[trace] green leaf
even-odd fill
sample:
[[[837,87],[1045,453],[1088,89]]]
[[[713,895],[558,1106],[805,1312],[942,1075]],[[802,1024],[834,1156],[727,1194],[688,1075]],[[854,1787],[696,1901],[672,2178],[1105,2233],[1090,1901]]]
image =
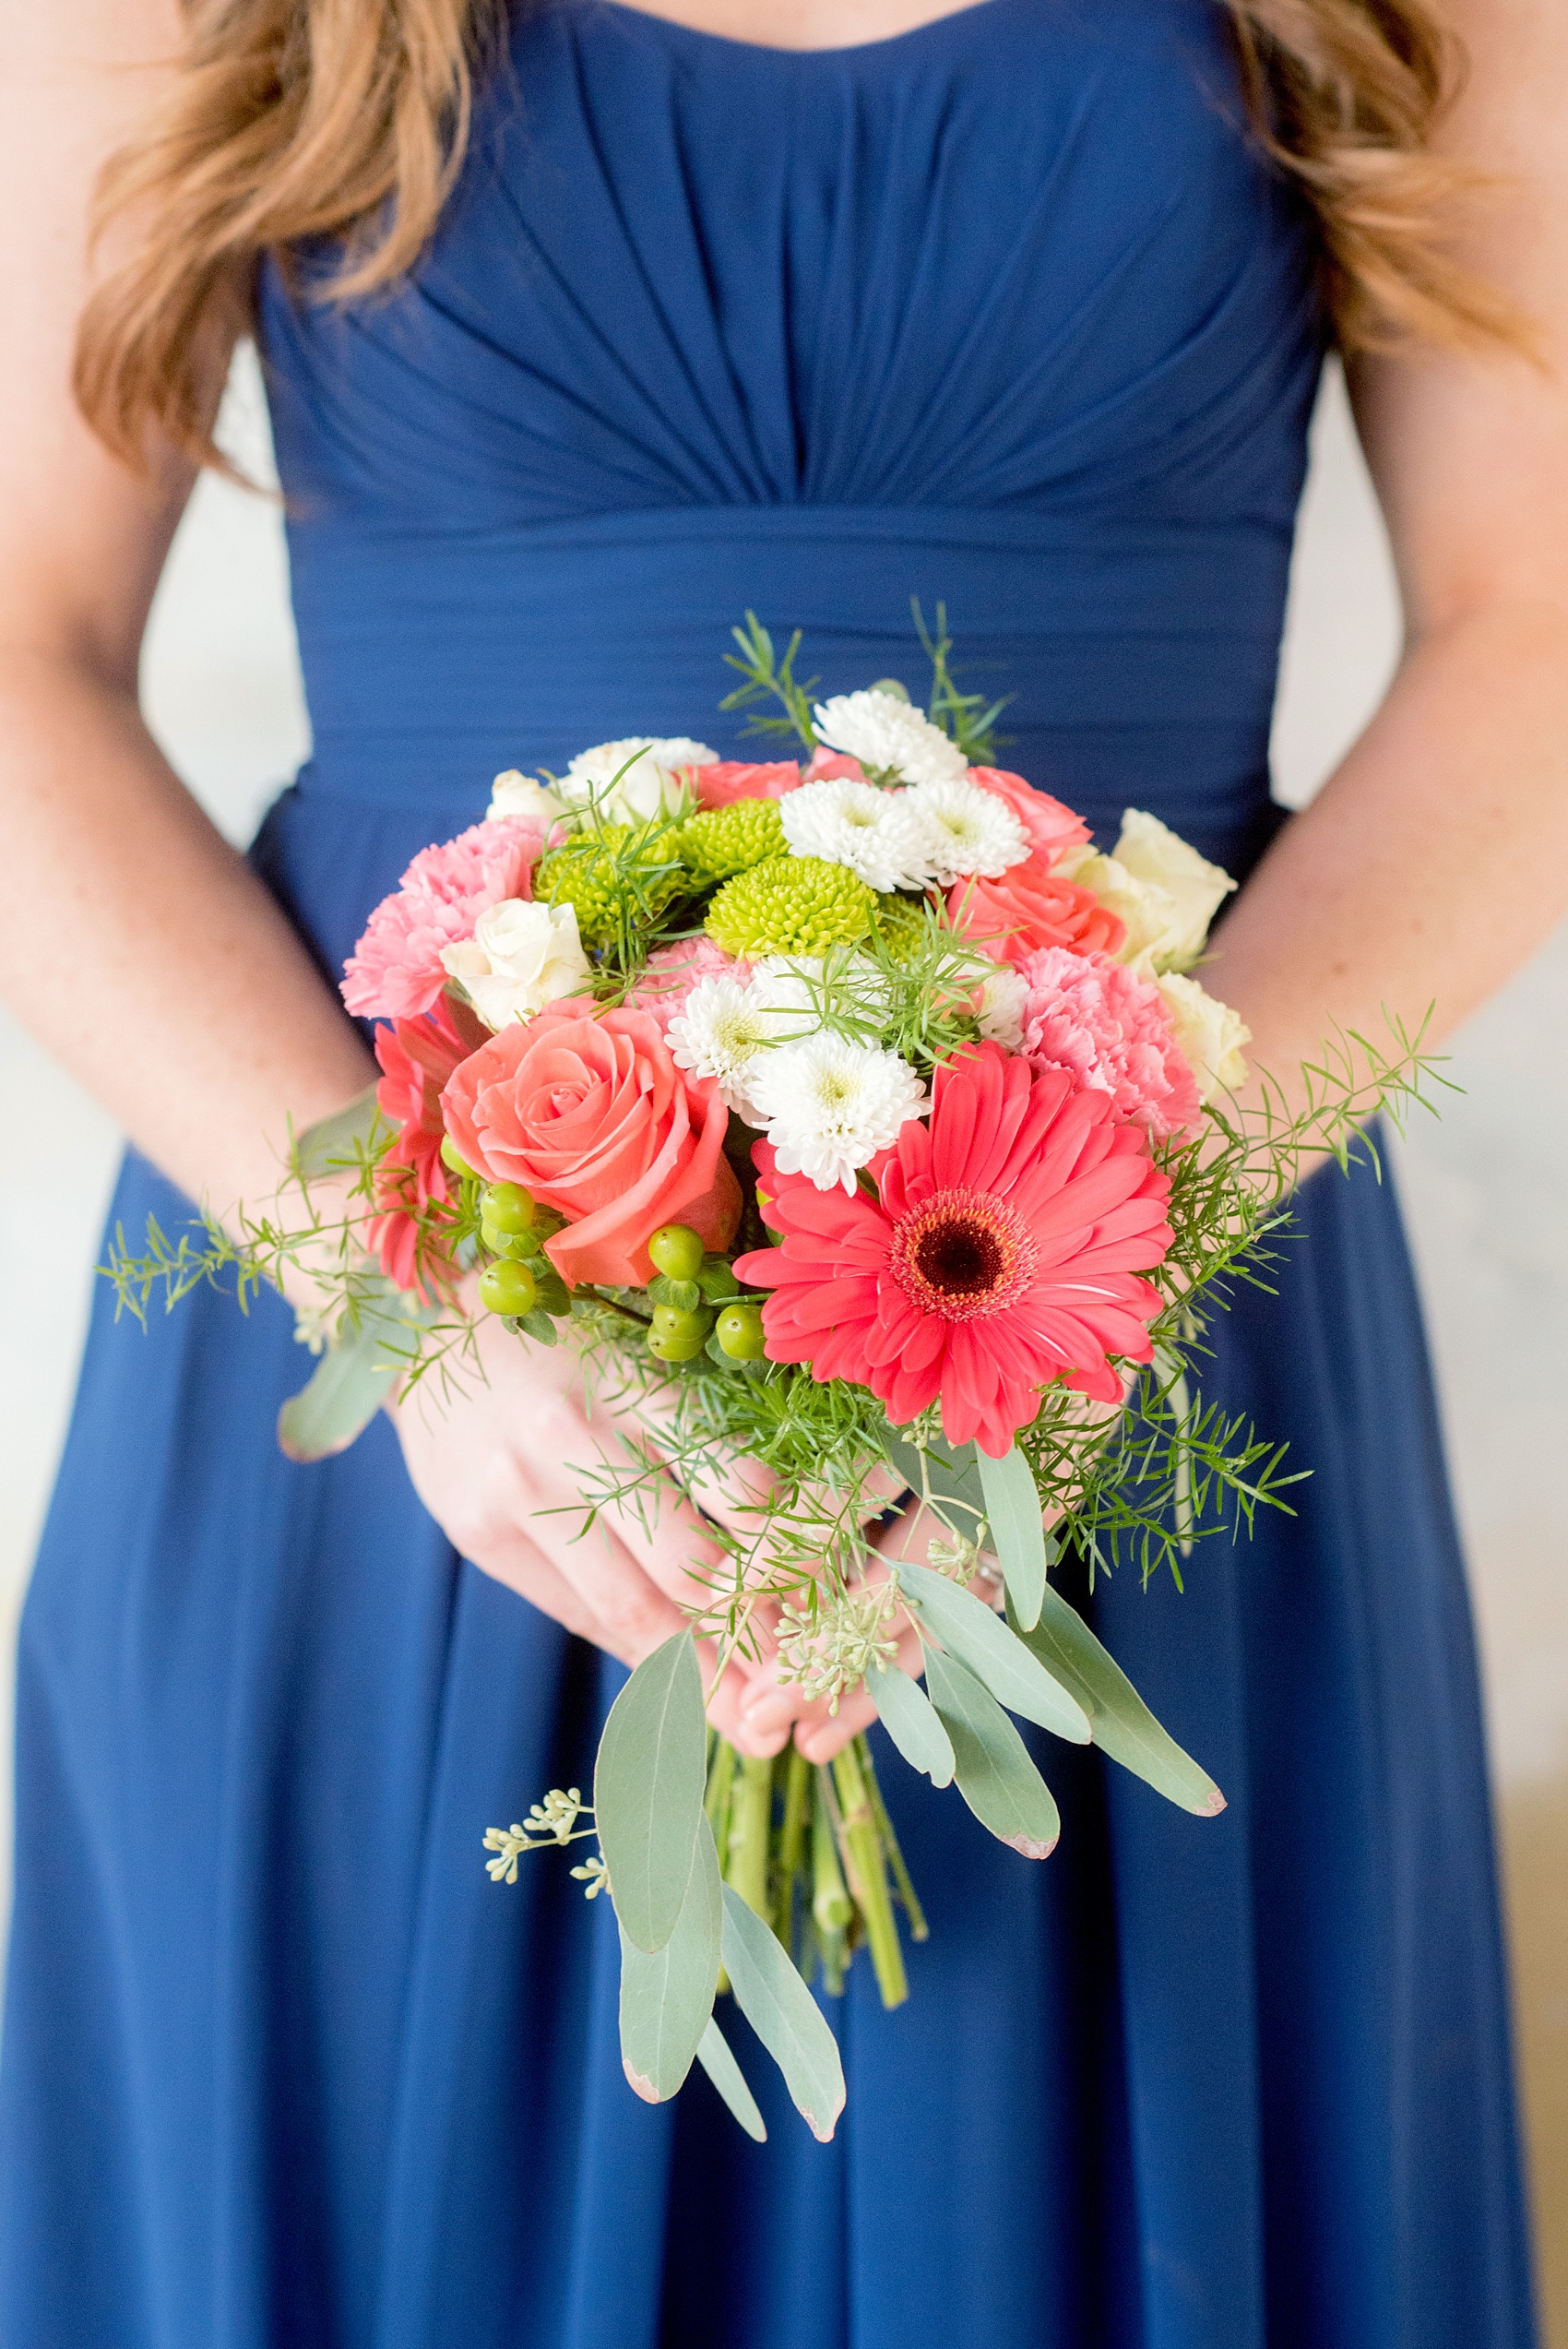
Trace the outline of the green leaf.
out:
[[[1043,1860],[1053,1848],[1061,1832],[1058,1808],[1013,1723],[980,1681],[956,1657],[931,1651],[926,1660],[932,1700],[949,1734],[955,1750],[956,1784],[969,1808],[990,1831],[1026,1857]]]
[[[952,1783],[956,1760],[950,1738],[926,1692],[896,1663],[868,1675],[867,1686],[880,1719],[894,1745],[912,1768],[927,1775],[937,1788]]]
[[[671,1637],[637,1666],[610,1711],[600,1745],[595,1770],[595,1822],[619,1920],[635,1947],[651,1955],[668,1944],[682,1912],[702,1822],[707,1743],[702,1686],[692,1634],[684,1630]]]
[[[1001,1703],[1073,1743],[1088,1744],[1091,1734],[1088,1717],[1076,1699],[1045,1668],[1014,1632],[975,1595],[932,1569],[902,1560],[896,1568],[904,1594],[942,1643],[969,1666]]]
[[[557,1334],[552,1318],[537,1306],[520,1318],[517,1326],[538,1343],[552,1347],[557,1341]]]
[[[782,2071],[790,2094],[819,2141],[829,2141],[847,2096],[837,2045],[813,1996],[771,1929],[727,1883],[723,1888],[724,1914],[722,1956],[738,2004]]]
[[[722,1920],[719,1869],[713,1837],[705,1820],[699,1832],[685,1894],[674,1930],[662,1950],[651,1955],[640,1950],[621,1928],[620,2030],[624,2069],[634,2092],[647,2103],[659,2103],[674,2095],[685,2079],[711,2018],[719,1969]]]
[[[740,2125],[757,2142],[766,2142],[767,2132],[759,2109],[736,2060],[717,2022],[711,2016],[697,2049],[697,2060]]]
[[[1031,1651],[1073,1693],[1089,1715],[1094,1742],[1111,1758],[1144,1779],[1174,1804],[1199,1816],[1217,1816],[1226,1806],[1220,1789],[1162,1727],[1123,1671],[1075,1608],[1048,1585],[1040,1621],[1033,1631],[1020,1634]]]
[[[385,1322],[367,1320],[327,1351],[305,1388],[284,1402],[277,1417],[278,1444],[289,1459],[305,1463],[346,1450],[381,1407],[398,1373],[409,1366],[406,1324],[401,1351],[392,1351],[384,1341]]]
[[[976,1447],[980,1480],[984,1495],[991,1542],[1002,1564],[1008,1596],[1021,1628],[1031,1630],[1039,1619],[1046,1582],[1047,1555],[1041,1507],[1032,1471],[1016,1443],[1002,1460],[994,1460]]]
[[[307,1127],[295,1140],[292,1155],[292,1170],[304,1181],[314,1180],[334,1168],[349,1167],[356,1163],[358,1146],[370,1139],[377,1116],[377,1088],[372,1085],[337,1112]]]

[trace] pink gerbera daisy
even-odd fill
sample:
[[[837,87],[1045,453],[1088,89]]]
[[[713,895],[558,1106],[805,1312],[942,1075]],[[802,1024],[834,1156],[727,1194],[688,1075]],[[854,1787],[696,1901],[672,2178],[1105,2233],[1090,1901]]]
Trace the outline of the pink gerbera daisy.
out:
[[[762,1310],[768,1356],[808,1365],[818,1382],[840,1377],[870,1388],[899,1425],[940,1400],[946,1439],[1001,1457],[1039,1412],[1041,1390],[1056,1382],[1112,1403],[1123,1386],[1110,1357],[1146,1362],[1159,1293],[1141,1275],[1160,1262],[1173,1236],[1164,1216],[1170,1182],[1152,1163],[1142,1129],[1115,1120],[1109,1099],[1057,1070],[1039,1073],[992,1043],[938,1069],[930,1124],[911,1120],[871,1168],[879,1197],[820,1191],[805,1178],[780,1176],[768,1144],[754,1146],[769,1196],[764,1214],[784,1241],[737,1259],[741,1278],[773,1293]]]
[[[516,817],[476,825],[448,842],[427,848],[413,858],[395,892],[378,904],[345,968],[341,992],[349,1011],[366,1017],[410,1019],[430,1010],[443,993],[448,976],[441,959],[443,948],[470,939],[481,913],[502,900],[530,897],[532,869],[544,846],[540,828]]]

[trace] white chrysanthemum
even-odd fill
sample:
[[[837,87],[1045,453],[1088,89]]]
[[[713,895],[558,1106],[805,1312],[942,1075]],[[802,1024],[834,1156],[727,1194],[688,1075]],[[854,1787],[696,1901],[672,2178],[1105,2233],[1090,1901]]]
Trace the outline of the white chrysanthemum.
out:
[[[1030,854],[1029,843],[1018,817],[1001,798],[961,777],[916,786],[904,794],[906,805],[921,826],[928,868],[943,887],[975,875],[994,878]]]
[[[680,777],[683,768],[713,764],[719,755],[706,745],[689,738],[633,737],[599,745],[576,755],[560,784],[564,797],[577,805],[591,802],[608,820],[636,823],[664,814],[679,815],[689,806],[690,795]]]
[[[668,1022],[667,1038],[675,1063],[700,1077],[716,1079],[726,1106],[754,1124],[760,1124],[752,1108],[751,1085],[762,1058],[783,1033],[794,1032],[787,1014],[798,1007],[776,1003],[777,986],[756,979],[744,984],[728,977],[701,979],[689,994],[682,1009]]]
[[[556,793],[535,779],[512,769],[495,776],[486,819],[493,822],[518,817],[540,826],[546,833],[566,812],[565,803]]]
[[[441,960],[448,973],[459,981],[481,1020],[493,1031],[533,1016],[548,1002],[583,990],[589,977],[589,966],[580,943],[575,907],[513,899],[498,902],[481,912],[471,939],[444,948]]]
[[[980,1038],[997,1043],[1011,1053],[1022,1049],[1025,1008],[1029,990],[1022,972],[1009,966],[1000,966],[981,984],[978,1021]]]
[[[896,773],[910,783],[935,782],[963,777],[968,767],[964,755],[938,727],[909,703],[885,692],[871,689],[834,698],[817,706],[814,713],[818,735],[827,745],[859,760],[866,769]]]
[[[876,891],[886,892],[921,886],[929,874],[923,830],[910,811],[909,793],[886,790],[853,778],[831,778],[805,784],[778,802],[780,819],[791,853],[846,866]]]
[[[752,1083],[753,1103],[784,1174],[803,1174],[820,1190],[840,1186],[852,1195],[857,1171],[893,1143],[902,1124],[927,1107],[926,1091],[915,1072],[892,1050],[860,1044],[826,1031],[806,1041],[775,1048],[762,1056]]]

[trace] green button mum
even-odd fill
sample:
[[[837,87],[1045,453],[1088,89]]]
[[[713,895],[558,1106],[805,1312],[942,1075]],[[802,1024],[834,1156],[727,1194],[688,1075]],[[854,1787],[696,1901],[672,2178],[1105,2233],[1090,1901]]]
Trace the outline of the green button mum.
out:
[[[553,849],[541,859],[534,878],[534,897],[554,904],[570,903],[576,912],[579,936],[586,947],[605,947],[618,937],[623,917],[634,929],[652,924],[686,883],[667,837],[642,855],[637,854],[636,837],[627,826],[607,825]]]
[[[814,858],[780,854],[730,880],[715,895],[707,916],[707,932],[725,952],[748,960],[773,953],[820,955],[837,942],[857,942],[869,933],[874,894],[849,868]]]
[[[757,799],[738,801],[727,806],[702,812],[685,821],[675,837],[675,853],[702,884],[728,878],[787,853],[787,844],[777,801]]]

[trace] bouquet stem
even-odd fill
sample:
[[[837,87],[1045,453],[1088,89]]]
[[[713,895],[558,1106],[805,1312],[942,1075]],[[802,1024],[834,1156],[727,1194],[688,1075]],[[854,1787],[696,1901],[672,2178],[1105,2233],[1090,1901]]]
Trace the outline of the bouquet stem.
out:
[[[722,1738],[712,1741],[706,1802],[724,1879],[770,1927],[809,1981],[820,1971],[830,1995],[841,1995],[847,1968],[857,1947],[867,1946],[885,2006],[902,2004],[909,1989],[894,1903],[903,1902],[914,1939],[927,1938],[926,1922],[882,1799],[866,1740],[858,1736],[829,1766],[814,1766],[792,1746],[775,1760],[740,1757]]]

